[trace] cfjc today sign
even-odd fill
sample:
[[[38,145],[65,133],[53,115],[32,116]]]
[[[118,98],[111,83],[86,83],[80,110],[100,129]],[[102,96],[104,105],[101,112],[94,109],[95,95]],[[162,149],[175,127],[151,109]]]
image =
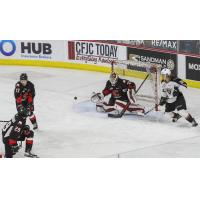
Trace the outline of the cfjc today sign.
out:
[[[194,57],[192,57],[186,56],[186,79],[187,79],[193,80],[200,81],[200,58]]]
[[[126,57],[126,48],[124,47],[112,44],[101,43],[89,41],[68,41],[68,59],[70,60],[74,60],[79,61],[84,63],[101,64],[109,64],[109,66],[111,62],[120,59],[125,59]]]

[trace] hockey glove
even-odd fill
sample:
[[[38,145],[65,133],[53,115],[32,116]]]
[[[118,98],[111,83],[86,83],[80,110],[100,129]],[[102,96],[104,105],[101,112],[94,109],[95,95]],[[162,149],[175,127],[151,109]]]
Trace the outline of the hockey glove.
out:
[[[179,95],[179,89],[176,87],[175,86],[173,93],[174,98],[175,97]]]
[[[161,97],[159,105],[162,106],[166,104],[166,102],[167,98],[163,97]]]
[[[98,103],[103,102],[104,98],[104,96],[100,93],[96,93],[94,92],[91,97],[91,102],[96,103]]]

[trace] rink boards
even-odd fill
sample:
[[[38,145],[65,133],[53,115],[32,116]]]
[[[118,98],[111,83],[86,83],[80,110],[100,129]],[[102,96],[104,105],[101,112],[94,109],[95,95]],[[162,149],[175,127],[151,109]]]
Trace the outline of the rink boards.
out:
[[[24,40],[0,40],[0,65],[38,66],[57,68],[62,68],[84,70],[110,73],[111,69],[111,62],[113,61],[126,60],[135,57],[140,61],[154,63],[162,65],[162,68],[167,67],[173,70],[173,72],[186,81],[190,87],[200,88],[200,58],[193,55],[177,54],[177,52],[160,50],[156,49],[138,47],[127,45],[107,43],[96,41],[70,41],[60,40],[56,41],[52,40],[32,40],[28,41]],[[145,75],[144,68],[136,67],[127,70],[125,66],[121,66],[115,70],[121,75],[144,79]]]

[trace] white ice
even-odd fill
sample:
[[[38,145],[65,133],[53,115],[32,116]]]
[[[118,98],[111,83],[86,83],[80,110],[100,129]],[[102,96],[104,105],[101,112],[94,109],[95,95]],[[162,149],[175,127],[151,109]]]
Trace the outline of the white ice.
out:
[[[22,67],[0,66],[0,120],[10,120],[16,112],[14,96],[14,86],[22,72],[26,72],[36,88],[35,109],[35,113],[37,117],[39,126],[39,131],[35,132],[35,136],[33,152],[44,158],[49,157],[63,158],[72,157],[200,157],[200,127],[193,128],[186,120],[182,119],[176,123],[172,123],[169,119],[164,116],[163,112],[152,112],[148,115],[144,117],[132,116],[125,116],[119,119],[108,118],[106,114],[95,112],[95,105],[90,102],[90,96],[93,91],[101,91],[104,87],[109,75],[96,72],[92,72],[63,69],[27,67]],[[189,88],[185,93],[188,109],[198,122],[200,122],[200,110],[199,108],[200,90]],[[23,157],[24,143],[23,148],[15,157]],[[4,146],[0,141],[0,152],[4,153]],[[143,80],[131,78],[130,79],[135,81],[138,85]],[[73,100],[76,95],[78,100]],[[0,123],[1,129],[4,123]]]

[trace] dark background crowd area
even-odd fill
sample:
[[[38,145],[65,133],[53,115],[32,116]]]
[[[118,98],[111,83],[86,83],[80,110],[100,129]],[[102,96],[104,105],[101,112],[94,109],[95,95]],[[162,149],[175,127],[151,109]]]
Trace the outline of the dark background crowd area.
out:
[[[120,44],[120,43],[137,46],[140,47],[153,48],[169,50],[174,51],[186,53],[190,53],[199,55],[200,53],[200,40],[103,40],[101,41],[108,42],[116,43]]]

